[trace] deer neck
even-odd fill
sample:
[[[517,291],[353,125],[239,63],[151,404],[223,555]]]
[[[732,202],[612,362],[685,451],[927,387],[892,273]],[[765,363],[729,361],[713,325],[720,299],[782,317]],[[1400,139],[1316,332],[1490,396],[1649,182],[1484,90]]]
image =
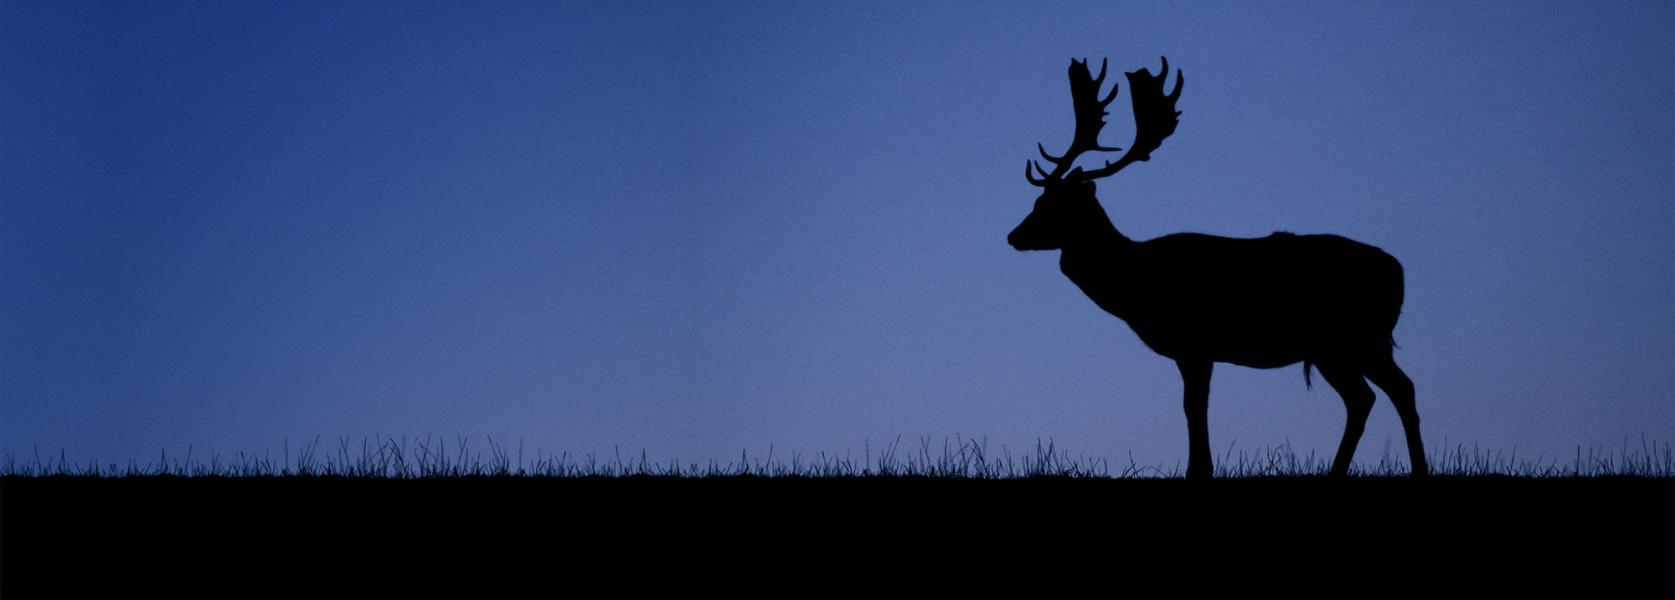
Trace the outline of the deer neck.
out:
[[[1114,315],[1126,319],[1127,308],[1122,292],[1125,287],[1119,284],[1131,266],[1135,243],[1118,231],[1102,211],[1098,219],[1090,219],[1061,247],[1060,270],[1101,308]]]
[[[1115,252],[1128,251],[1134,243],[1115,227],[1101,206],[1096,201],[1085,218],[1077,222],[1076,228],[1067,232],[1065,242],[1062,246],[1062,257],[1077,256],[1100,256]]]

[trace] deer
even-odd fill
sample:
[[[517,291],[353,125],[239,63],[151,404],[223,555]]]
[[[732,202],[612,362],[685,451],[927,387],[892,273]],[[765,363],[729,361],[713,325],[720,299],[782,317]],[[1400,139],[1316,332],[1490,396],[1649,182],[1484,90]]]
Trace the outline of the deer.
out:
[[[1144,69],[1126,73],[1135,123],[1134,143],[1115,161],[1087,170],[1073,163],[1089,152],[1119,152],[1121,148],[1102,146],[1098,138],[1118,89],[1116,81],[1102,99],[1106,61],[1094,77],[1086,60],[1072,60],[1068,71],[1075,119],[1074,136],[1067,150],[1055,157],[1037,143],[1042,161],[1053,166],[1050,173],[1032,158],[1026,162],[1026,180],[1042,190],[1031,211],[1007,238],[1016,251],[1059,251],[1060,271],[1101,309],[1125,322],[1151,351],[1175,361],[1183,382],[1189,446],[1187,479],[1210,479],[1213,471],[1207,421],[1209,385],[1215,362],[1268,370],[1303,363],[1305,384],[1312,389],[1312,368],[1341,396],[1347,411],[1346,427],[1328,476],[1345,477],[1376,398],[1368,380],[1384,391],[1400,416],[1414,478],[1428,475],[1412,382],[1394,360],[1394,330],[1405,298],[1401,263],[1379,248],[1333,234],[1299,235],[1281,231],[1262,238],[1230,238],[1197,233],[1177,233],[1145,241],[1133,241],[1116,229],[1096,196],[1095,180],[1113,175],[1136,162],[1146,161],[1176,129],[1182,113],[1175,108],[1185,77],[1178,68],[1172,92],[1162,92],[1170,69],[1164,56],[1157,76]]]

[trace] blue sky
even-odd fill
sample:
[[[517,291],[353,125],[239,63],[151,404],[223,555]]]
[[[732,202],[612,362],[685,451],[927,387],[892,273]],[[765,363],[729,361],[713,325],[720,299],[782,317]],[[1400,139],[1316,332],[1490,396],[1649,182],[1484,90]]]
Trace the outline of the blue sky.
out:
[[[0,450],[26,456],[36,448],[114,461],[178,452],[255,452],[318,437],[489,435],[571,455],[643,448],[652,459],[727,460],[740,453],[841,452],[894,439],[977,437],[1018,449],[1047,438],[1076,454],[1170,465],[1186,460],[1177,371],[1079,293],[1046,253],[1015,253],[1004,241],[1037,195],[1020,173],[1036,142],[1062,149],[1073,126],[1064,69],[1071,57],[1109,57],[1117,71],[1153,66],[1161,54],[1186,73],[1181,126],[1152,158],[1101,184],[1100,197],[1118,228],[1137,240],[1183,231],[1255,237],[1277,230],[1345,235],[1383,248],[1404,263],[1408,286],[1396,357],[1416,382],[1426,441],[1568,459],[1576,449],[1669,440],[1675,421],[1675,18],[1670,2],[1608,6],[1507,3],[1252,4],[769,3],[7,2],[0,6]],[[1217,452],[1283,444],[1329,456],[1342,429],[1343,407],[1329,388],[1304,389],[1299,368],[1260,371],[1221,366],[1211,387],[1210,439]],[[1404,456],[1397,417],[1381,395],[1358,457]],[[1127,146],[1126,88],[1106,132],[1107,143]]]

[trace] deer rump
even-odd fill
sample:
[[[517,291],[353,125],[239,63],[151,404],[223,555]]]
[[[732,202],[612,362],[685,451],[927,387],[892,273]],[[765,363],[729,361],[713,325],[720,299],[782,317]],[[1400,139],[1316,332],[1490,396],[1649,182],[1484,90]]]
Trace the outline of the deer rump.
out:
[[[1399,262],[1381,249],[1336,235],[1297,235],[1279,232],[1263,238],[1231,238],[1184,232],[1132,245],[1126,258],[1098,261],[1121,272],[1081,278],[1083,265],[1065,264],[1063,268],[1101,308],[1125,321],[1152,351],[1175,360],[1203,360],[1259,368],[1276,368],[1299,363],[1359,365],[1390,356],[1395,328],[1403,300],[1403,275]]]

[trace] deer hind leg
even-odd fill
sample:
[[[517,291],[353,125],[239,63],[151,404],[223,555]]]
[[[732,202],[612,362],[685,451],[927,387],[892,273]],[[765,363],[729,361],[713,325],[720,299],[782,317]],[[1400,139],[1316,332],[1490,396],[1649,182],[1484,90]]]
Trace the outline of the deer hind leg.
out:
[[[1414,477],[1426,477],[1429,472],[1419,428],[1419,418],[1416,410],[1414,384],[1396,364],[1392,357],[1386,357],[1369,368],[1366,374],[1371,381],[1386,393],[1399,414],[1404,430]]]
[[[1347,419],[1343,438],[1333,463],[1330,474],[1335,477],[1346,476],[1375,398],[1374,394],[1360,371],[1335,365],[1319,364],[1318,368],[1324,379],[1340,394],[1346,407]]]
[[[1213,472],[1207,425],[1207,407],[1209,387],[1213,363],[1208,361],[1177,360],[1177,364],[1184,383],[1184,405],[1189,431],[1189,457],[1187,479],[1210,479]]]

